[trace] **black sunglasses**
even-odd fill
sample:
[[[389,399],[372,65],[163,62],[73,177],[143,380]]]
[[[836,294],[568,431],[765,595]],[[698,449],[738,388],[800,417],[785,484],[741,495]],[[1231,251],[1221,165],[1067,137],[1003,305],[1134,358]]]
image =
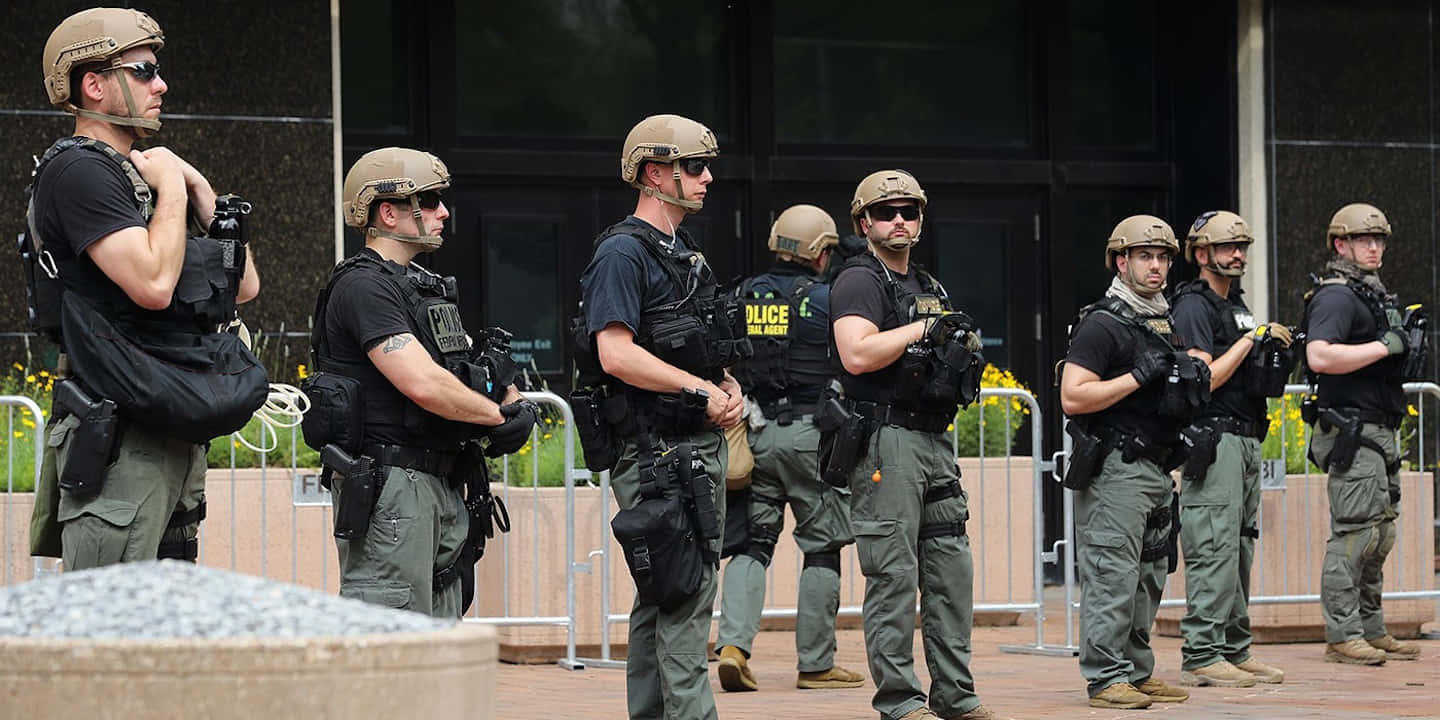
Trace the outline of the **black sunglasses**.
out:
[[[709,158],[688,158],[679,161],[685,173],[692,176],[697,176],[702,175],[709,166]]]
[[[883,222],[893,221],[897,214],[906,221],[916,221],[920,216],[919,206],[915,204],[905,204],[901,205],[873,205],[867,211],[872,221]]]
[[[143,83],[147,83],[153,80],[158,75],[159,69],[158,63],[149,61],[141,61],[141,62],[118,64],[105,69],[106,72],[127,69],[132,72],[136,80]]]
[[[418,193],[418,203],[420,207],[429,210],[435,210],[443,200],[440,191],[430,190]]]

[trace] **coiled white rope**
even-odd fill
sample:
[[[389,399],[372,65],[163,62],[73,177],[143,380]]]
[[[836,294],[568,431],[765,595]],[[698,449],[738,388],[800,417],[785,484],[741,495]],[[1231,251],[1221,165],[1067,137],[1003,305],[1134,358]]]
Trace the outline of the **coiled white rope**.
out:
[[[258,442],[262,446],[257,446],[246,439],[240,430],[231,434],[235,441],[256,452],[267,453],[275,451],[279,446],[279,434],[277,429],[292,429],[300,425],[304,415],[310,408],[310,400],[298,387],[282,383],[270,383],[270,389],[264,404],[254,412],[253,417],[260,422],[261,432]]]

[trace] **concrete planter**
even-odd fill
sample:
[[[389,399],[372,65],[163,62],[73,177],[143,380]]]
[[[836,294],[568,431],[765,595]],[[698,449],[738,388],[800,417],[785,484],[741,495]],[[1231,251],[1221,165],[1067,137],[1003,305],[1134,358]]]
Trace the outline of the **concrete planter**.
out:
[[[1261,534],[1252,576],[1251,596],[1268,596],[1318,594],[1326,540],[1330,534],[1326,475],[1287,475],[1285,489],[1261,491]],[[1417,472],[1401,473],[1402,513],[1397,522],[1397,541],[1384,566],[1385,590],[1428,590],[1435,587],[1434,484],[1430,475]],[[1251,627],[1257,642],[1323,642],[1323,618],[1319,603],[1258,604],[1250,607]],[[1434,621],[1436,603],[1431,599],[1385,601],[1384,606],[1388,629],[1397,636],[1417,637],[1421,624]],[[1158,633],[1178,637],[1183,608],[1162,608],[1156,619]],[[1185,599],[1183,567],[1169,577],[1165,598]]]

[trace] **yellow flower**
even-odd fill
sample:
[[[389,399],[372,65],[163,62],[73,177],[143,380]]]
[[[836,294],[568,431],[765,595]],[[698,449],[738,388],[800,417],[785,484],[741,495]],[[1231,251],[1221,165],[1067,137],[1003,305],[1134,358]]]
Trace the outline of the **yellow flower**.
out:
[[[1407,405],[1407,412],[1409,416],[1415,417],[1419,415],[1417,408],[1413,405]]]
[[[307,365],[303,364],[298,364],[296,369],[297,375],[300,379],[304,379],[309,376]]]
[[[35,422],[27,418],[22,418],[22,424],[27,427],[31,428],[35,428],[36,426]]]
[[[49,377],[49,375],[48,371],[42,370],[38,373],[40,377]]]
[[[551,433],[546,432],[548,433],[543,434],[542,439],[546,440],[551,439],[552,436]]]
[[[26,377],[26,382],[30,384],[34,384],[37,380],[36,376],[32,374]]]
[[[947,426],[946,431],[947,432],[952,432],[954,429],[954,423],[952,422]]]
[[[24,437],[24,433],[20,431],[14,431],[14,434],[13,432],[15,438],[22,438]]]
[[[18,371],[25,372],[25,367],[21,364],[17,362],[13,364],[13,368]]]
[[[546,417],[548,418],[545,418],[545,423],[548,424],[554,424],[554,420],[551,418]]]

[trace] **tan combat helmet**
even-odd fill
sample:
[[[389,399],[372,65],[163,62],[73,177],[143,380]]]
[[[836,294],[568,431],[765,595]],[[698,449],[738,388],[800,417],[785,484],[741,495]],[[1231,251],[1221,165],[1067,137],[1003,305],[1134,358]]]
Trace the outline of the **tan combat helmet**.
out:
[[[1383,212],[1374,206],[1366,203],[1351,203],[1342,207],[1333,215],[1328,228],[1326,239],[1327,248],[1334,252],[1333,237],[1347,238],[1353,235],[1366,234],[1380,235],[1388,238],[1392,232],[1391,226]]]
[[[1142,247],[1164,247],[1177,254],[1181,248],[1171,227],[1164,221],[1152,215],[1134,215],[1124,219],[1114,228],[1106,245],[1105,258],[1106,268],[1112,272],[1116,270],[1114,259],[1114,254],[1128,252],[1131,248]]]
[[[142,109],[137,108],[128,83],[118,83],[130,114],[124,117],[99,113],[79,108],[73,97],[74,88],[70,87],[71,73],[76,67],[91,63],[102,63],[107,71],[117,68],[121,54],[134,47],[151,46],[157,51],[164,46],[164,35],[159,25],[148,15],[137,10],[121,8],[93,8],[72,15],[60,23],[50,35],[43,52],[43,73],[45,86],[51,104],[73,114],[132,128],[137,137],[148,137],[159,131],[161,121],[144,118]]]
[[[868,207],[878,202],[901,199],[912,199],[917,201],[921,213],[920,224],[923,228],[923,213],[926,207],[927,201],[925,192],[916,179],[906,171],[896,169],[880,171],[868,175],[857,185],[851,206],[852,225],[856,234],[865,238],[865,234],[860,224],[860,219]],[[912,245],[919,240],[919,231],[906,245],[890,248],[898,250]]]
[[[1232,243],[1244,243],[1248,245],[1255,241],[1247,222],[1236,213],[1221,210],[1202,213],[1194,222],[1186,238],[1185,259],[1192,264],[1196,263],[1195,248]],[[1238,277],[1244,274],[1244,268],[1226,268],[1218,266],[1215,262],[1212,249],[1209,264],[1204,268],[1221,276]]]
[[[625,139],[621,161],[621,178],[645,194],[681,207],[693,214],[702,208],[702,202],[685,200],[681,179],[680,161],[691,158],[712,158],[718,156],[718,144],[712,131],[701,123],[677,115],[663,114],[648,117],[633,127]],[[645,185],[639,176],[641,167],[646,161],[671,165],[676,193],[671,195]]]
[[[836,225],[832,217],[819,207],[807,204],[800,204],[791,207],[782,212],[772,226],[767,247],[782,260],[798,257],[808,260],[816,260],[826,248],[838,245],[839,239]]]
[[[388,147],[371,151],[358,159],[348,172],[344,181],[342,211],[346,225],[358,228],[366,227],[372,203],[377,200],[408,200],[418,230],[424,233],[424,225],[418,197],[420,193],[450,188],[451,176],[445,164],[437,157],[427,152],[399,147]],[[365,230],[367,236],[378,236],[438,248],[444,240],[439,236],[399,234],[370,227]]]

